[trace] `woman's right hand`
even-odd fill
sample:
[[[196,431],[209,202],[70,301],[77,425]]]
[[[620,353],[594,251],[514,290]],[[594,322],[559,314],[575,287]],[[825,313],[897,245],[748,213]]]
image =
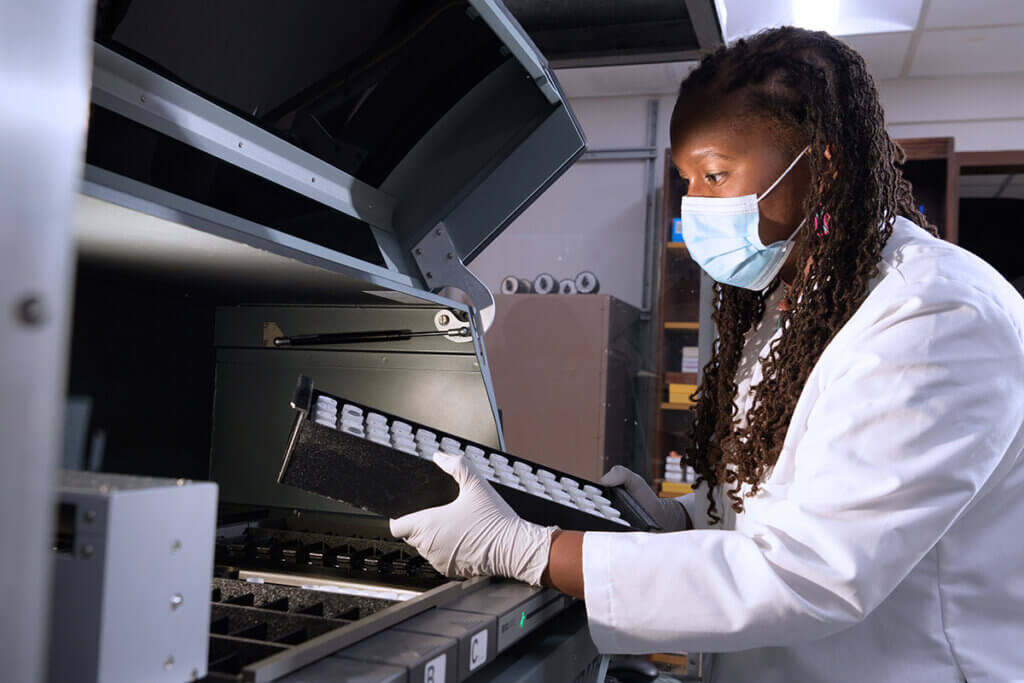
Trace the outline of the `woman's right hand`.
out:
[[[605,486],[622,486],[632,497],[661,527],[665,531],[681,531],[691,529],[692,524],[686,510],[680,502],[674,498],[659,498],[644,479],[624,466],[616,465],[601,478],[600,483]]]

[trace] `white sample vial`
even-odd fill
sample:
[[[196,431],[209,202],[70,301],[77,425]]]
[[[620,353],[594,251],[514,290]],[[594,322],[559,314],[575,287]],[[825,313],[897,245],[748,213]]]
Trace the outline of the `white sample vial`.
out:
[[[599,507],[600,512],[606,517],[612,518],[612,517],[616,518],[621,517],[620,511],[613,507],[609,505],[604,505]]]
[[[359,428],[351,426],[343,426],[342,431],[353,435],[361,438],[365,438],[365,434],[363,430]]]
[[[566,490],[579,488],[578,482],[566,476],[562,476],[560,480],[561,483]]]
[[[592,496],[598,496],[602,494],[602,491],[596,487],[589,484],[582,487],[584,492]]]
[[[585,498],[578,498],[574,500],[580,508],[584,510],[589,512],[596,511],[597,507],[594,503],[590,501]]]
[[[561,497],[570,498],[569,494],[556,483],[553,483],[546,480],[541,480],[541,483],[549,493],[557,498]]]
[[[442,448],[449,448],[458,449],[461,453],[462,449],[462,444],[455,439],[446,436],[441,438],[440,443]]]
[[[361,419],[363,418],[363,410],[355,405],[347,404],[343,406],[341,411],[343,415],[346,415]]]
[[[386,446],[390,447],[391,445],[389,438],[372,435],[368,437],[370,441]]]
[[[416,444],[410,439],[406,439],[395,437],[392,440],[393,445],[397,448],[405,450],[417,451]]]
[[[400,451],[418,457],[419,455],[415,448],[403,445],[396,445],[395,448]]]
[[[567,488],[566,492],[574,501],[587,500],[586,494],[581,490],[577,488]]]
[[[528,464],[521,461],[517,461],[512,464],[513,470],[520,472],[528,472],[532,473],[532,467]]]
[[[316,423],[329,428],[336,429],[336,423],[328,419],[322,418],[316,418],[315,421]]]
[[[491,453],[488,458],[492,464],[499,463],[503,465],[508,465],[509,461],[506,457],[496,453]]]
[[[334,406],[338,404],[337,400],[329,396],[323,394],[317,395],[317,403],[321,403],[328,404]]]
[[[538,468],[536,474],[540,479],[545,480],[555,481],[556,477],[553,473],[547,470]]]
[[[542,494],[546,493],[545,489],[541,484],[533,482],[524,482],[525,487],[529,492],[537,494]]]
[[[436,434],[426,429],[421,428],[416,431],[416,440],[420,442],[427,441],[436,442],[437,439]]]
[[[412,435],[412,426],[406,423],[397,420],[392,423],[391,428],[392,433],[399,434],[399,433],[404,434]]]
[[[466,454],[471,457],[475,459],[484,457],[484,451],[478,447],[473,445],[467,445],[465,449]]]
[[[611,505],[611,501],[605,497],[598,495],[593,495],[588,498],[593,502],[599,507]]]
[[[387,427],[387,419],[383,415],[376,413],[372,412],[366,415],[366,420],[367,424],[378,424]]]
[[[616,517],[618,518],[612,518],[609,520],[618,524],[626,526],[630,526],[630,524],[620,517]]]

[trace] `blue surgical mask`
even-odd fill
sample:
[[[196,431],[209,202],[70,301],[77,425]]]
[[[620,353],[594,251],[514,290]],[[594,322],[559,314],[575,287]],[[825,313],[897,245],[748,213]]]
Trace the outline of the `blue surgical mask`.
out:
[[[806,147],[760,197],[755,194],[733,197],[683,197],[681,203],[681,220],[683,236],[691,256],[710,277],[723,284],[759,291],[768,286],[779,273],[794,245],[794,238],[806,220],[801,221],[788,239],[767,245],[762,244],[759,234],[759,204],[789,172],[807,151]]]

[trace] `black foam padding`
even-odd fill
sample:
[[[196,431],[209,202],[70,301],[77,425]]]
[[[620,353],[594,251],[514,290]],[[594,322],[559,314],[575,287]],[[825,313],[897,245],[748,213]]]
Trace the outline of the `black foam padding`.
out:
[[[306,614],[334,619],[353,619],[364,618],[393,605],[397,602],[385,599],[339,594],[268,583],[252,583],[246,581],[214,578],[213,587],[218,593],[216,602],[223,602],[252,595],[252,606],[264,609],[280,609],[283,605],[282,601],[287,601],[287,607],[281,611],[297,614]]]
[[[211,623],[226,621],[226,635],[253,640],[294,645],[344,626],[350,622],[303,615],[283,614],[262,609],[221,604],[211,604]]]
[[[527,460],[385,411],[321,391],[314,391],[312,379],[301,375],[292,406],[299,409],[280,482],[343,501],[374,513],[392,517],[454,501],[458,494],[458,487],[454,480],[429,460],[318,424],[307,417],[307,411],[319,396],[329,397],[341,405],[350,404],[363,410],[380,414],[390,423],[400,419],[415,431],[422,428],[435,433],[439,439],[448,436],[460,442],[462,447],[475,446],[485,452],[502,454],[510,463],[523,462],[535,470],[540,466]],[[592,485],[618,510],[625,525],[492,481],[491,485],[521,517],[535,523],[582,531],[620,531],[633,530],[656,531],[661,528],[622,487],[607,487],[546,467],[551,473],[560,478],[569,477],[583,486]]]
[[[342,432],[318,424],[303,418],[298,426],[297,440],[279,482],[350,504],[376,514],[394,518],[426,508],[451,503],[458,495],[459,489],[454,479],[430,461]]]

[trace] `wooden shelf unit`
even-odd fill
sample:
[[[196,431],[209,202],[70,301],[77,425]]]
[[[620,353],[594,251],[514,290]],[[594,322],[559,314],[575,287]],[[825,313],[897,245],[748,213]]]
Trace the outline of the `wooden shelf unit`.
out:
[[[681,347],[698,345],[699,315],[700,268],[692,259],[685,243],[670,241],[673,218],[677,217],[683,190],[683,184],[671,160],[671,153],[666,153],[660,245],[661,251],[659,274],[659,299],[656,306],[657,322],[655,329],[658,336],[657,367],[654,426],[651,442],[651,481],[660,480],[664,474],[665,458],[671,450],[681,451],[687,447],[692,405],[692,401],[674,402],[669,400],[668,384],[696,384],[696,373],[682,373]]]

